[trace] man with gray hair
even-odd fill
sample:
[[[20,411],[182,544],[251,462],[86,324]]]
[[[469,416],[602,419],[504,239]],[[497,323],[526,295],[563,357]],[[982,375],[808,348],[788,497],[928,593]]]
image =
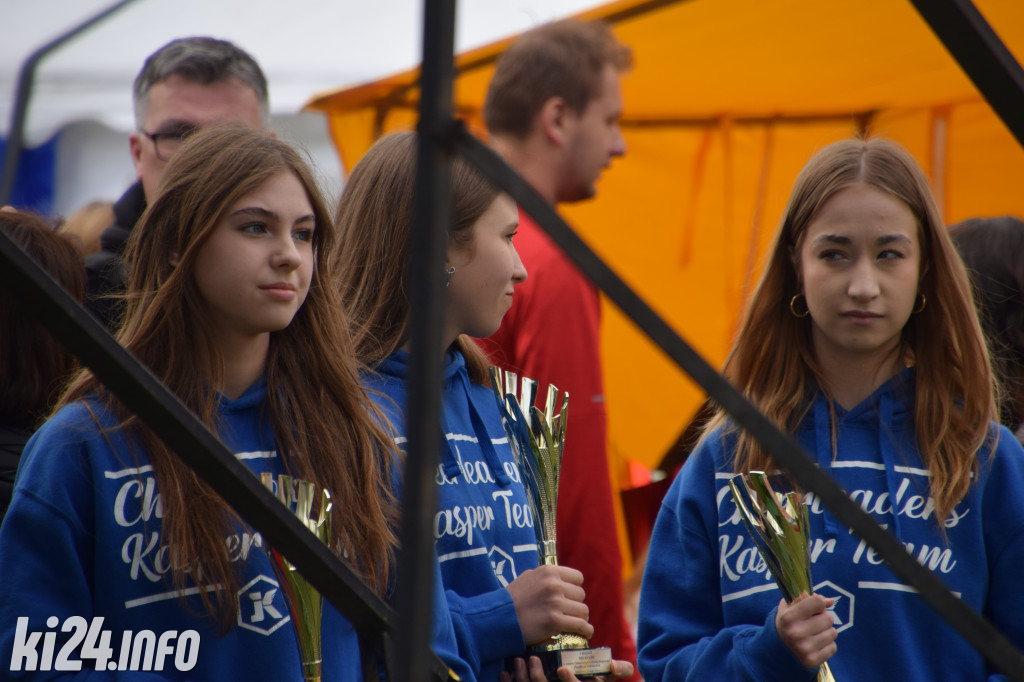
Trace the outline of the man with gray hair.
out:
[[[130,150],[138,179],[114,205],[115,222],[101,234],[101,251],[85,260],[88,277],[86,307],[112,331],[118,328],[122,308],[117,299],[109,296],[124,291],[123,251],[128,238],[149,201],[153,198],[167,163],[186,137],[205,126],[224,121],[236,121],[258,129],[266,128],[269,116],[268,90],[266,79],[260,67],[248,53],[227,41],[206,37],[190,37],[173,40],[148,57],[134,83],[133,92],[136,128],[130,137]]]

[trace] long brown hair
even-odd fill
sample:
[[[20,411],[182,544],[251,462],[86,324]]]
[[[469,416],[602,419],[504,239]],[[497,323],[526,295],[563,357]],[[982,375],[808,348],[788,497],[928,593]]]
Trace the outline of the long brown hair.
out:
[[[354,569],[380,593],[386,589],[395,541],[392,529],[397,510],[390,486],[393,446],[379,425],[381,417],[363,392],[336,281],[338,244],[332,222],[307,164],[288,144],[237,124],[221,124],[199,132],[182,146],[167,167],[156,198],[132,234],[125,256],[130,264],[125,321],[118,338],[209,426],[216,428],[218,398],[208,387],[220,385],[224,362],[213,337],[206,308],[195,281],[194,266],[197,255],[230,206],[280,172],[291,172],[303,184],[315,216],[314,269],[308,295],[288,327],[272,334],[266,364],[268,398],[264,408],[272,420],[278,450],[293,475],[329,488],[334,500],[334,550],[349,557]],[[88,372],[83,372],[64,397],[64,404],[98,391],[101,400],[123,420],[121,426],[140,442],[153,466],[165,512],[162,533],[179,554],[179,567],[201,563],[205,580],[227,587],[204,595],[204,603],[226,629],[233,620],[237,577],[228,560],[224,539],[238,519],[229,507]],[[176,586],[183,586],[189,576],[177,567],[173,576]]]
[[[20,305],[15,291],[0,287],[0,351],[0,422],[26,430],[34,430],[52,409],[76,363],[74,356],[38,322],[28,317]],[[71,239],[57,232],[39,216],[19,211],[3,210],[0,214],[0,229],[16,242],[77,300],[82,302],[86,283],[83,257]]]
[[[834,143],[819,151],[800,172],[779,227],[766,269],[752,297],[741,330],[726,363],[725,374],[770,419],[786,432],[793,432],[804,416],[812,386],[827,387],[813,352],[809,318],[798,318],[789,312],[790,299],[801,291],[799,254],[807,227],[830,197],[851,184],[862,183],[888,193],[905,204],[917,220],[922,254],[918,287],[928,303],[921,312],[912,315],[902,330],[902,355],[916,365],[915,428],[918,450],[931,475],[931,489],[940,521],[966,493],[977,464],[976,454],[992,432],[990,422],[996,415],[992,375],[983,337],[974,311],[968,276],[943,226],[923,172],[913,158],[900,145],[884,139],[852,139]],[[734,467],[739,472],[769,468],[769,457],[757,443],[744,432],[740,433]],[[728,415],[720,410],[705,433],[727,422]]]
[[[416,133],[398,132],[384,137],[374,144],[354,168],[341,196],[336,219],[340,230],[341,256],[339,263],[342,297],[351,323],[357,358],[368,366],[375,366],[406,342],[409,313],[409,284],[406,277],[410,258],[410,235],[412,230],[416,160]],[[453,204],[451,225],[448,232],[450,242],[467,246],[472,241],[474,224],[499,195],[498,190],[460,157],[454,157],[451,166],[451,177]],[[471,379],[479,383],[489,383],[486,357],[469,337],[462,334],[455,343],[465,357]]]

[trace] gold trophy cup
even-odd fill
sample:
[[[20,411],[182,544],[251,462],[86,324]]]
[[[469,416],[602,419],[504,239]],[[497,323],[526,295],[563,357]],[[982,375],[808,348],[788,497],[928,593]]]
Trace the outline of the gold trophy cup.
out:
[[[744,525],[775,580],[786,601],[790,602],[802,594],[812,594],[811,563],[808,547],[808,515],[806,507],[792,491],[784,495],[773,490],[765,472],[753,471],[748,474],[736,474],[728,483]],[[826,661],[818,669],[817,682],[836,682]]]
[[[518,376],[491,366],[492,387],[497,398],[503,425],[520,472],[533,517],[540,565],[557,565],[556,514],[561,461],[565,437],[569,394],[563,392],[559,405],[559,394],[554,386],[549,385],[544,412],[533,405],[537,382],[523,377],[520,397],[516,397]],[[553,636],[546,641],[529,647],[522,657],[537,656],[542,662],[548,680],[557,680],[557,669],[565,665],[579,678],[609,673],[612,657],[610,647],[590,648],[586,638],[573,632]],[[513,658],[505,661],[510,671]]]
[[[299,647],[303,678],[308,682],[320,682],[322,673],[321,634],[323,599],[320,594],[279,551],[271,547],[268,553],[279,584],[285,595]],[[282,474],[277,477],[275,492],[279,500],[295,513],[305,526],[323,542],[329,544],[332,538],[331,529],[331,497],[326,489],[322,489],[318,515],[313,517],[313,504],[317,487],[311,482],[296,479]],[[261,480],[266,487],[275,490],[274,476],[269,473],[262,473]]]

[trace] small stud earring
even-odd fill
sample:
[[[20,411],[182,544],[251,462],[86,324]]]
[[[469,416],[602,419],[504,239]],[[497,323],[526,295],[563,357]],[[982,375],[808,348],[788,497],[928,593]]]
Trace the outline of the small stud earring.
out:
[[[445,271],[446,278],[445,283],[446,288],[450,287],[451,280],[454,274],[455,274],[455,270],[454,266],[449,266]]]

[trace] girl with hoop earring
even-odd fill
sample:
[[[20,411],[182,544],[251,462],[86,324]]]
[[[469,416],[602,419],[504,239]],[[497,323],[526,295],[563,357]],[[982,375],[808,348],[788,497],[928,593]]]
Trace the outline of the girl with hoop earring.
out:
[[[907,152],[892,142],[877,139],[837,141],[814,156],[798,176],[767,264],[724,372],[767,417],[792,436],[843,488],[973,608],[987,616],[1018,648],[1024,646],[1024,592],[1018,576],[1024,553],[1024,450],[1006,429],[999,426],[989,360],[974,310],[967,276],[940,219],[923,172]],[[785,603],[745,529],[726,485],[733,474],[764,470],[780,479],[777,488],[794,489],[763,448],[719,409],[666,496],[653,533],[641,595],[639,623],[639,668],[647,681],[700,680],[811,681],[826,660],[837,680],[994,680],[985,660],[810,494],[803,497],[809,511],[813,593]]]

